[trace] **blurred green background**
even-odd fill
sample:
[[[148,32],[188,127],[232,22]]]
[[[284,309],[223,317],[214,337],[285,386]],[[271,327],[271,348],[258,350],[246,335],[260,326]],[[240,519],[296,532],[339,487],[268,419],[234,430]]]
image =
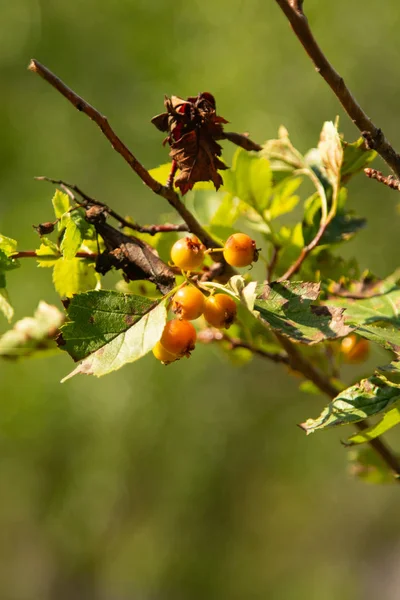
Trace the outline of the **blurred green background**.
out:
[[[212,348],[198,348],[193,358],[164,369],[150,356],[101,380],[79,376],[62,385],[58,381],[72,369],[70,357],[61,355],[41,361],[0,364],[0,594],[1,600],[266,600],[399,599],[398,557],[400,550],[397,486],[373,487],[352,479],[346,471],[346,452],[340,444],[344,432],[332,431],[307,438],[295,424],[319,413],[324,398],[298,393],[298,383],[280,368],[258,360],[236,370]],[[90,194],[144,223],[156,222],[167,209],[164,200],[149,193],[93,125],[42,80],[25,70],[31,56],[40,60],[101,111],[149,169],[167,161],[160,133],[149,123],[152,116],[162,111],[164,94],[191,95],[207,89],[216,95],[219,112],[231,122],[231,130],[249,132],[258,142],[274,136],[281,122],[288,128],[294,143],[304,151],[315,144],[323,121],[340,116],[342,130],[350,141],[359,136],[296,40],[276,3],[257,0],[182,1],[140,0],[57,2],[50,0],[0,0],[0,232],[21,241],[21,249],[33,249],[38,241],[32,225],[50,219],[51,186],[33,181],[34,175],[46,175],[77,183]],[[396,69],[400,56],[396,0],[388,0],[378,13],[374,0],[306,1],[306,8],[315,34],[368,113],[399,149],[400,118]],[[369,225],[343,252],[383,277],[397,266],[398,212],[396,193],[358,176],[350,187],[350,206],[369,219]],[[19,318],[33,312],[41,298],[59,305],[47,271],[27,260],[20,271],[9,273],[9,289]],[[368,370],[381,356],[373,355],[368,366],[347,370],[348,381]],[[227,161],[233,150],[226,146]]]

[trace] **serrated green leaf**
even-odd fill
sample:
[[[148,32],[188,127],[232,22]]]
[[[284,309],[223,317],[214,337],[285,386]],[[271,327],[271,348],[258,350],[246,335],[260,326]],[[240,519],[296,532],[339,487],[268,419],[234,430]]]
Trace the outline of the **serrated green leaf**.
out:
[[[0,234],[0,250],[2,250],[6,256],[9,256],[17,251],[17,241],[13,239]]]
[[[269,206],[270,199],[272,188],[272,173],[270,168],[269,161],[257,154],[252,154],[240,148],[236,152],[234,156],[230,173],[225,179],[225,187],[230,194],[237,197],[250,206],[260,214]]]
[[[165,301],[157,304],[145,298],[111,291],[95,291],[73,297],[68,310],[68,318],[72,321],[67,323],[62,329],[63,348],[76,360],[84,359],[73,372],[66,377],[63,381],[79,373],[94,375],[99,377],[118,369],[125,364],[139,359],[152,349],[161,336],[166,320],[167,314]]]
[[[352,450],[348,452],[349,464],[349,470],[350,474],[365,482],[373,484],[390,484],[397,483],[397,480],[394,474],[377,452],[372,447],[360,447]]]
[[[95,269],[94,263],[90,263],[85,260],[78,258],[69,259],[61,258],[54,264],[53,277],[53,281],[56,290],[61,297],[71,297],[76,294],[95,288],[97,284],[97,275]]]
[[[57,348],[56,344],[53,338],[58,329],[64,321],[64,315],[56,307],[41,301],[33,317],[27,317],[15,323],[14,327],[3,335],[0,339],[0,356],[9,359],[17,359],[47,354],[49,351],[54,352]]]
[[[217,209],[213,215],[210,221],[210,226],[219,226],[232,227],[240,216],[240,206],[239,200],[230,193],[225,193]]]
[[[83,239],[82,234],[80,229],[74,220],[69,216],[65,224],[65,230],[63,238],[61,244],[61,251],[65,259],[69,260],[74,258],[81,245]]]
[[[254,308],[262,322],[268,325],[293,340],[307,344],[314,344],[326,339],[333,339],[345,336],[351,332],[352,328],[345,325],[343,315],[344,311],[336,307],[318,306],[311,304],[319,297],[320,287],[318,283],[290,282],[260,285],[257,289],[257,297]]]
[[[346,309],[345,318],[347,322],[357,326],[365,325],[380,322],[387,322],[400,327],[400,288],[394,286],[386,292],[369,298],[361,299],[357,299],[343,298],[331,301],[330,304],[342,307]]]
[[[381,375],[374,375],[369,378],[365,379],[341,392],[330,402],[317,419],[309,419],[299,426],[308,434],[319,430],[341,425],[348,424],[364,420],[367,418],[386,411],[396,403],[400,401],[400,386],[391,382]]]
[[[351,446],[366,443],[382,435],[395,426],[400,423],[400,411],[398,407],[394,407],[384,414],[383,418],[375,424],[367,429],[364,430],[350,436],[346,442],[346,445]]]
[[[342,142],[343,150],[343,161],[341,169],[341,175],[342,181],[346,181],[355,174],[361,171],[371,163],[377,155],[376,151],[367,149],[364,138],[359,138],[356,142],[352,143]]]
[[[52,199],[52,202],[56,218],[59,219],[69,210],[70,206],[70,200],[67,194],[64,193],[57,189]]]
[[[49,267],[53,267],[61,256],[56,244],[46,237],[42,237],[40,248],[36,249],[37,261],[39,267],[43,267],[47,268]]]
[[[0,288],[0,312],[4,314],[5,318],[10,322],[12,319],[14,314],[14,310],[11,304],[10,303],[8,293],[6,289],[4,288]]]
[[[362,337],[374,342],[388,350],[400,355],[400,329],[391,329],[384,327],[380,327],[372,325],[364,325],[355,329],[355,332]]]
[[[265,213],[266,220],[273,220],[293,210],[297,205],[299,201],[299,196],[293,194],[302,183],[302,179],[298,177],[291,177],[285,179],[273,189],[272,199],[268,208]]]

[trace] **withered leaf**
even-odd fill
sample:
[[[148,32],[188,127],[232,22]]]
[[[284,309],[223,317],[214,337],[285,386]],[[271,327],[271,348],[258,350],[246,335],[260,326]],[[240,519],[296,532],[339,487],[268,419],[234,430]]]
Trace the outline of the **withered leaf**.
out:
[[[106,248],[106,252],[100,256],[96,268],[100,272],[105,273],[113,267],[122,270],[127,281],[142,280],[147,280],[153,282],[163,294],[170,292],[173,288],[175,284],[175,277],[173,272],[158,256],[153,248],[144,241],[133,236],[127,236],[106,223],[100,221],[95,224],[96,231],[103,238]]]
[[[217,116],[215,100],[211,93],[205,92],[195,97],[190,97],[185,100],[177,96],[165,97],[165,105],[167,112],[158,115],[152,119],[152,123],[161,131],[166,131],[170,133],[164,141],[169,143],[171,147],[170,156],[173,160],[172,171],[177,167],[180,171],[175,183],[183,195],[193,188],[194,184],[199,181],[212,181],[217,190],[223,182],[222,178],[218,171],[227,168],[218,157],[221,156],[222,149],[216,140],[223,138],[223,124],[228,122],[222,117]]]

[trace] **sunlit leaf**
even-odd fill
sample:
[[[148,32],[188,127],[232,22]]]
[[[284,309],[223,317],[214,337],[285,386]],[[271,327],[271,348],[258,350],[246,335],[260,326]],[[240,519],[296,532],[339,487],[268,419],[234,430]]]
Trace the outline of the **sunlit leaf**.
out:
[[[52,199],[52,202],[56,218],[59,219],[69,210],[70,206],[70,200],[67,194],[62,192],[57,189]]]
[[[62,329],[61,347],[69,353],[74,360],[83,360],[73,372],[63,380],[79,373],[94,375],[99,377],[118,369],[127,363],[132,362],[140,358],[152,349],[161,336],[166,320],[167,311],[164,302],[157,304],[147,298],[110,291],[94,291],[74,296],[68,308],[69,321]]]
[[[39,267],[44,267],[46,268],[53,267],[61,256],[56,244],[46,237],[42,237],[40,248],[36,249],[37,261]]]
[[[58,293],[62,297],[71,297],[76,294],[95,288],[97,284],[97,276],[94,263],[91,263],[79,258],[74,258],[69,260],[61,257],[54,265],[53,276],[53,282]]]
[[[333,427],[338,425],[349,424],[356,422],[386,411],[396,403],[400,401],[400,385],[391,382],[381,375],[376,374],[344,390],[330,402],[317,419],[309,419],[300,425],[307,434],[312,433],[318,430]]]
[[[331,339],[346,336],[352,329],[344,324],[343,311],[334,307],[313,305],[319,296],[320,288],[318,283],[290,282],[260,285],[257,289],[257,297],[253,309],[259,313],[259,318],[266,324],[293,340],[309,344],[314,344],[326,339]]]
[[[394,407],[384,414],[383,418],[374,425],[349,437],[345,445],[356,445],[366,443],[373,439],[382,435],[386,432],[400,423],[400,411],[398,407]]]

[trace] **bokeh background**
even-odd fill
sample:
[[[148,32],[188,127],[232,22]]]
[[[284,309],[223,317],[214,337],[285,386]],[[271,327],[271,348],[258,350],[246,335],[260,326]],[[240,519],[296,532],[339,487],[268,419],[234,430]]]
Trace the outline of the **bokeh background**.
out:
[[[79,376],[62,385],[58,382],[73,367],[68,356],[0,365],[0,596],[2,600],[281,600],[340,600],[398,599],[400,595],[400,554],[399,487],[366,485],[348,476],[345,451],[339,442],[344,432],[332,431],[307,438],[295,424],[319,413],[323,398],[303,394],[285,371],[258,360],[236,369],[209,347],[197,349],[194,358],[163,369],[151,356],[101,380]],[[50,219],[51,186],[32,181],[39,174],[75,182],[92,195],[144,223],[156,222],[167,209],[165,201],[148,192],[91,122],[25,67],[32,56],[44,63],[108,117],[117,131],[149,169],[167,161],[160,134],[148,121],[162,110],[164,94],[191,95],[207,89],[216,95],[220,113],[231,121],[233,131],[248,131],[258,142],[275,136],[279,124],[285,123],[295,144],[304,151],[315,144],[323,121],[340,116],[342,130],[350,141],[359,135],[322,79],[318,77],[275,2],[258,0],[173,0],[87,0],[64,2],[48,0],[0,0],[0,232],[20,240],[21,249],[33,249],[38,241],[31,225]],[[377,12],[375,0],[306,1],[306,8],[317,38],[365,108],[398,148],[400,144],[399,86],[396,68],[400,58],[396,0],[387,0],[384,10]],[[368,227],[342,251],[381,276],[388,274],[398,265],[398,200],[395,193],[360,176],[350,185],[350,205],[369,220]],[[33,312],[41,298],[58,305],[49,272],[26,260],[22,270],[9,273],[9,289],[19,318]],[[382,357],[373,353],[369,365],[346,371],[348,381],[367,371]],[[233,151],[226,146],[227,161]]]

